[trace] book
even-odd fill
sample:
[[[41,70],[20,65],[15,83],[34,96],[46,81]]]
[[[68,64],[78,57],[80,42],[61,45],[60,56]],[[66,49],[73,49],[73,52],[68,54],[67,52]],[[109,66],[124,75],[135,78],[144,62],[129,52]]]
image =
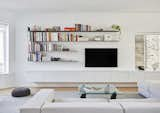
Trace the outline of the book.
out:
[[[52,40],[50,41],[58,41],[58,33],[52,33]]]
[[[76,28],[74,27],[66,27],[65,26],[64,31],[76,31]]]
[[[46,32],[42,32],[42,40],[43,42],[47,41],[47,36]]]
[[[81,31],[81,24],[75,24],[75,31]]]

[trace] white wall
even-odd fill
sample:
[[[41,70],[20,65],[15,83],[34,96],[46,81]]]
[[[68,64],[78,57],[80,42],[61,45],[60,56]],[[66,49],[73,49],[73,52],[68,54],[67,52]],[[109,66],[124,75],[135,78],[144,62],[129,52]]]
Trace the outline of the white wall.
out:
[[[94,12],[96,13],[53,13],[45,14],[41,13],[29,14],[22,14],[17,17],[16,26],[15,53],[16,75],[16,79],[18,84],[25,84],[27,80],[32,81],[69,82],[81,82],[86,81],[90,82],[119,81],[127,82],[131,81],[135,81],[143,79],[156,79],[160,79],[158,71],[154,73],[144,72],[135,72],[135,34],[138,32],[160,32],[160,13],[100,13]],[[71,47],[75,48],[79,51],[72,56],[79,59],[81,61],[78,63],[39,63],[41,64],[35,63],[28,63],[27,60],[27,26],[34,25],[48,26],[61,25],[66,25],[70,26],[76,23],[80,23],[103,27],[109,26],[113,24],[119,24],[122,28],[121,42],[100,42],[96,43],[94,42],[76,43],[72,43],[70,46],[69,43],[63,43]],[[88,69],[84,69],[84,47],[104,47],[108,48],[113,47],[117,47],[119,52],[118,57],[118,69],[112,68],[107,69],[103,68],[101,69],[97,68]]]
[[[9,74],[0,74],[0,88],[5,88],[14,86],[14,77],[15,79],[14,72],[14,62],[15,56],[14,58],[15,53],[14,55],[15,52],[14,49],[15,51],[14,42],[15,41],[14,38],[15,33],[14,28],[15,30],[14,26],[15,27],[14,23],[15,25],[15,21],[14,14],[12,13],[0,12],[0,23],[4,23],[9,24]]]

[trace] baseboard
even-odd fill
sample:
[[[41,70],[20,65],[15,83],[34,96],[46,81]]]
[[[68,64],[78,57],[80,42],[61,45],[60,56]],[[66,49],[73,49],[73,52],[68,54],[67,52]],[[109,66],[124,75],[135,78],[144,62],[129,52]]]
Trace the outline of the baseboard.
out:
[[[79,85],[84,84],[91,84],[95,85],[99,84],[97,85],[102,85],[102,86],[106,84],[113,84],[117,87],[122,87],[131,88],[129,87],[135,88],[133,87],[137,88],[137,83],[135,82],[110,82],[106,83],[100,82],[84,82],[86,83],[82,82],[53,82],[55,83],[51,82],[41,82],[37,83],[30,83],[22,85],[23,84],[14,86],[3,87],[1,88],[0,89],[7,89],[17,87],[22,87],[37,88],[77,88]]]

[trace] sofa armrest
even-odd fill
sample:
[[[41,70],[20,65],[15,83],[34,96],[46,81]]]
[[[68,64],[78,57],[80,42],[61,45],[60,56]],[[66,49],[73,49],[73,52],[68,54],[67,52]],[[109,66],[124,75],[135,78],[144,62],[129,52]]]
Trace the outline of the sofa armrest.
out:
[[[21,107],[20,108],[20,113],[40,113],[42,106],[47,102],[52,102],[55,98],[54,94],[54,90],[52,89],[42,89],[29,100]]]
[[[42,103],[38,103],[36,102],[32,103],[32,101],[25,103],[20,109],[20,113],[40,113],[41,112],[41,108],[43,104]]]

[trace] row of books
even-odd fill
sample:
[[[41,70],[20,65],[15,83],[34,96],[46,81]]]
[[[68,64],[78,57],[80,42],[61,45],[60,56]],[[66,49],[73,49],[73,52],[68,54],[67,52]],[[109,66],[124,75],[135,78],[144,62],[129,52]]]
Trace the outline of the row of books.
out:
[[[82,36],[77,34],[78,33],[64,33],[66,32],[61,33],[47,32],[30,32],[30,35],[29,40],[32,42],[55,42],[59,41],[62,42],[60,41],[65,42],[70,41],[71,42],[75,42],[76,41],[77,43]]]
[[[75,24],[75,31],[91,31],[91,26],[87,25],[79,24]]]
[[[35,41],[58,41],[58,33],[48,32],[30,32],[30,38],[29,36],[30,40],[30,41],[34,42]]]
[[[28,45],[28,49],[30,49],[28,51],[33,53],[36,52],[46,52],[57,51],[61,51],[68,50],[68,49],[63,47],[63,46],[59,44],[45,43],[34,43],[30,42]]]
[[[29,53],[28,56],[28,61],[37,62],[41,62],[43,57],[43,54],[38,52],[34,53]]]

